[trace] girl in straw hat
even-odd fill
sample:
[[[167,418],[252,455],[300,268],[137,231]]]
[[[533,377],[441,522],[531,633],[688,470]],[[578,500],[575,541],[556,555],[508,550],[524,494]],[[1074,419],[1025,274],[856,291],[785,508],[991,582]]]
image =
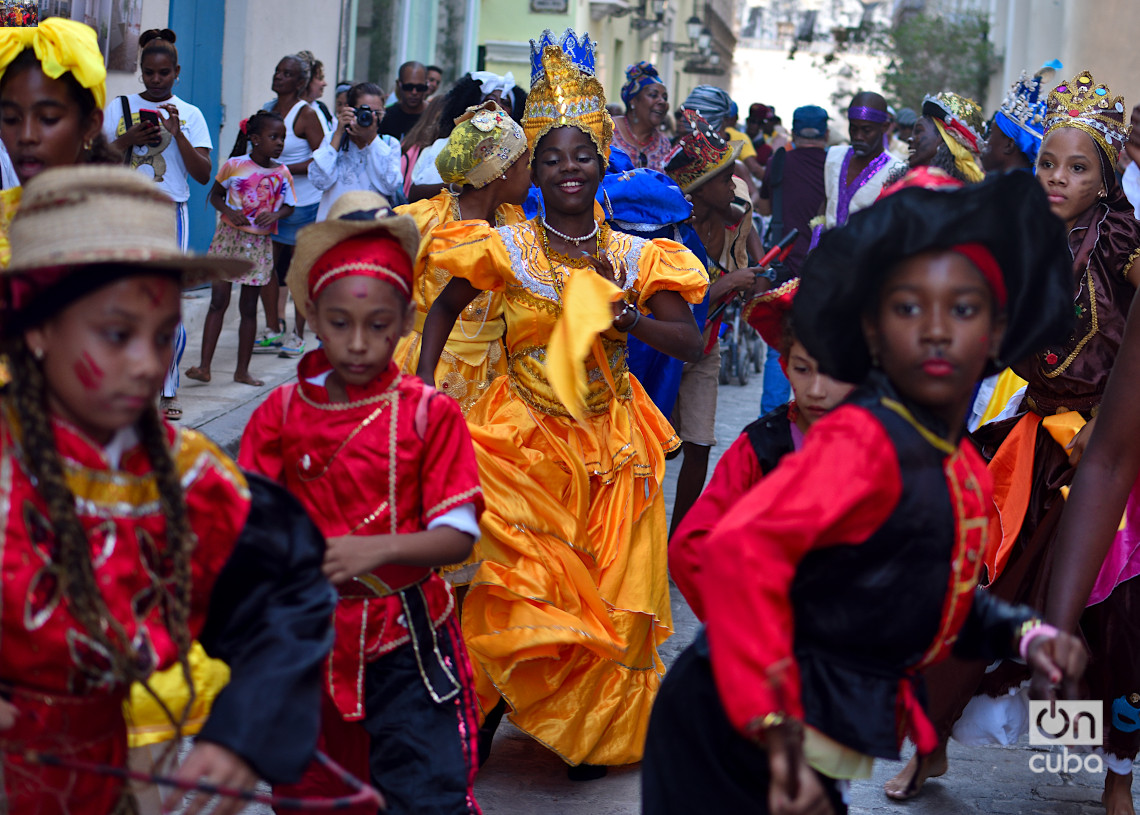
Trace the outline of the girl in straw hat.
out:
[[[329,541],[323,570],[340,592],[335,618],[336,638],[325,672],[323,702],[311,709],[322,714],[322,749],[385,792],[391,813],[479,813],[473,793],[477,709],[451,591],[435,568],[466,559],[479,532],[477,519],[483,504],[470,437],[457,403],[399,371],[392,358],[397,340],[411,328],[413,260],[421,239],[412,218],[392,215],[384,198],[370,191],[350,191],[333,205],[328,219],[302,230],[287,280],[293,296],[322,339],[322,346],[300,359],[297,383],[276,389],[252,416],[241,443],[240,464],[284,484],[309,509]],[[290,794],[326,789],[331,782],[328,771],[314,764]]]
[[[559,43],[549,31],[532,48],[533,87],[522,123],[532,149],[531,172],[545,203],[545,213],[528,222],[496,228],[483,221],[456,221],[434,229],[428,259],[454,276],[434,304],[425,325],[418,375],[430,382],[453,322],[482,289],[503,293],[509,375],[498,378],[467,415],[489,504],[476,554],[482,562],[463,605],[464,634],[473,659],[480,704],[488,716],[481,747],[488,751],[496,722],[509,705],[513,722],[571,764],[571,777],[584,780],[640,759],[650,710],[664,667],[657,649],[671,633],[662,478],[666,453],[679,445],[671,427],[627,369],[627,333],[672,356],[695,360],[702,348],[688,303],[702,300],[708,279],[699,261],[680,244],[611,232],[594,198],[609,154],[612,127],[601,86],[593,75],[593,42],[568,31]]]
[[[434,301],[452,277],[446,270],[431,262],[426,251],[430,231],[439,225],[462,220],[482,220],[500,227],[524,221],[521,206],[530,188],[529,150],[523,129],[492,101],[469,110],[455,120],[455,127],[435,163],[448,186],[436,196],[397,209],[414,218],[424,240],[417,258],[413,292],[417,309],[414,330],[397,346],[396,359],[406,373],[414,373],[419,363],[423,324]],[[483,292],[465,308],[449,336],[435,371],[434,382],[440,391],[458,400],[465,415],[497,376],[506,373],[506,358],[501,340],[505,331],[501,293]]]
[[[0,680],[6,701],[0,703],[0,749],[4,752],[0,791],[12,813],[125,812],[134,808],[123,782],[104,775],[44,763],[49,758],[95,763],[113,770],[125,764],[127,740],[122,705],[132,682],[146,684],[154,671],[178,664],[189,677],[188,653],[195,637],[232,668],[232,677],[177,777],[249,789],[260,775],[274,781],[295,780],[313,753],[320,662],[328,648],[332,594],[320,570],[322,538],[289,494],[262,479],[247,479],[223,453],[198,433],[165,425],[153,406],[173,351],[182,285],[244,271],[241,262],[189,257],[177,248],[172,201],[147,180],[124,168],[69,168],[47,171],[30,182],[11,230],[13,260],[4,281],[3,335],[14,378],[0,400],[0,528],[3,533]],[[234,813],[238,801],[220,803],[219,812]]]
[[[47,168],[86,163],[120,164],[122,159],[111,151],[101,131],[106,93],[105,86],[106,71],[93,28],[66,19],[48,18],[39,27],[6,31],[0,39],[0,134],[21,186]],[[0,191],[0,266],[8,264],[7,227],[19,206],[22,186]],[[51,117],[42,114],[46,109],[54,112]]]

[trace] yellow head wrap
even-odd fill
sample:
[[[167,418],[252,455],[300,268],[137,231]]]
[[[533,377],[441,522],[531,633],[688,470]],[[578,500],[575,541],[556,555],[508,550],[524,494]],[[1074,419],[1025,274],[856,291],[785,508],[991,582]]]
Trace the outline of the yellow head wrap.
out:
[[[488,101],[482,105],[468,108],[466,112],[455,120],[455,126],[445,146],[436,159],[436,166],[445,184],[469,184],[477,189],[485,186],[512,166],[527,149],[527,140],[521,127],[500,108]]]
[[[91,91],[99,109],[105,108],[106,98],[105,78],[107,74],[102,54],[99,49],[95,30],[83,24],[62,18],[49,18],[39,23],[38,27],[0,29],[0,78],[12,62],[25,50],[32,47],[44,73],[50,79],[58,79],[66,73],[71,73],[81,86]]]
[[[984,172],[979,163],[977,156],[947,132],[946,128],[941,120],[933,119],[938,131],[954,158],[956,167],[967,183],[976,183],[984,180]]]

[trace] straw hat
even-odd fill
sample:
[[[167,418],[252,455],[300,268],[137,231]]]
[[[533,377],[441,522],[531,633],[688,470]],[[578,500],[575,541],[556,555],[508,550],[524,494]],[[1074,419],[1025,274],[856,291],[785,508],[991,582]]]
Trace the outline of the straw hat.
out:
[[[371,191],[350,191],[341,195],[329,209],[327,220],[304,227],[299,233],[294,255],[285,280],[297,307],[304,312],[308,297],[308,279],[311,268],[327,251],[346,239],[374,231],[386,233],[397,240],[413,262],[417,257],[422,237],[413,218],[405,215],[395,215],[384,196]]]
[[[24,186],[21,204],[10,225],[11,263],[4,272],[34,279],[38,270],[106,264],[180,271],[184,287],[209,281],[235,278],[247,273],[251,265],[243,260],[196,256],[182,252],[177,241],[175,204],[151,182],[136,172],[117,166],[93,166],[80,165],[47,169]]]

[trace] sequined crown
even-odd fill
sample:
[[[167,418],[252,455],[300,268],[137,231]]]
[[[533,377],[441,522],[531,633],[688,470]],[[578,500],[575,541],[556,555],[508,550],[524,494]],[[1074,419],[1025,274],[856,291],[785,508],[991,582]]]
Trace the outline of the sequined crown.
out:
[[[923,104],[923,114],[933,116],[941,120],[952,137],[974,154],[980,153],[982,140],[983,116],[980,106],[971,99],[951,92],[943,92],[933,96],[925,96]]]
[[[1045,100],[1041,98],[1042,77],[1038,75],[1030,77],[1023,71],[1017,81],[1011,86],[999,108],[1000,112],[1011,121],[1034,135],[1039,141],[1044,135],[1047,106]]]
[[[531,86],[546,72],[543,62],[543,53],[549,46],[559,49],[579,71],[591,76],[595,76],[595,61],[596,45],[587,32],[580,37],[568,27],[559,38],[552,31],[546,28],[538,40],[530,40],[531,50]]]
[[[532,49],[541,45],[540,65],[532,75],[532,84],[521,123],[532,151],[549,130],[564,126],[577,127],[591,137],[602,157],[608,161],[613,133],[613,122],[607,110],[604,89],[593,73],[593,44],[587,35],[580,40],[569,28],[560,41],[554,42],[550,31],[545,31],[539,43],[532,42]]]
[[[1112,97],[1109,87],[1103,84],[1096,84],[1090,72],[1084,71],[1070,81],[1056,87],[1048,97],[1045,134],[1058,127],[1075,127],[1089,134],[1104,151],[1114,166],[1120,152],[1129,139],[1131,128],[1125,121],[1125,108],[1123,96]]]

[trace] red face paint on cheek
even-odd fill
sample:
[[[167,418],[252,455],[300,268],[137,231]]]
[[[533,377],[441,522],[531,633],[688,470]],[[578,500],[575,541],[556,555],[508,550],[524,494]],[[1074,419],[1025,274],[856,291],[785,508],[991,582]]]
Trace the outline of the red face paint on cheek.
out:
[[[74,363],[73,371],[85,390],[92,391],[97,389],[99,382],[96,376],[84,358]]]

